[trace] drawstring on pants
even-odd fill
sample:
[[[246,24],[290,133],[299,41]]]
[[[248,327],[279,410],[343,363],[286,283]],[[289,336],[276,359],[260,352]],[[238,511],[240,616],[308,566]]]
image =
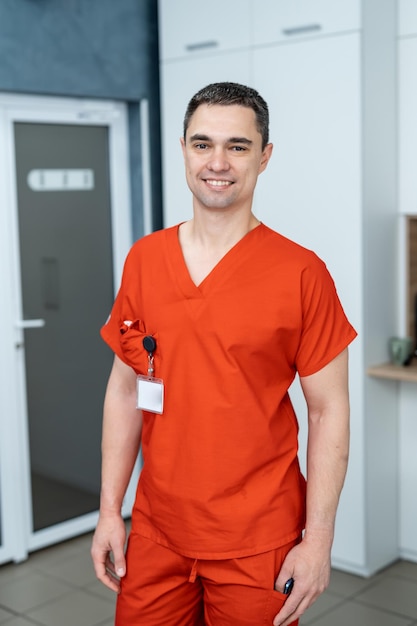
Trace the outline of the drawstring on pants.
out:
[[[189,582],[194,583],[196,579],[197,575],[197,565],[198,561],[199,560],[195,559],[192,566],[189,578]]]

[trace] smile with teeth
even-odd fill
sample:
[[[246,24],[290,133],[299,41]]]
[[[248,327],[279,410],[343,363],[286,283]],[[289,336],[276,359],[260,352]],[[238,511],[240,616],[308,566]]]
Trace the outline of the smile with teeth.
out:
[[[225,187],[231,185],[232,183],[231,181],[221,180],[210,179],[206,179],[206,183],[213,186],[220,187]]]

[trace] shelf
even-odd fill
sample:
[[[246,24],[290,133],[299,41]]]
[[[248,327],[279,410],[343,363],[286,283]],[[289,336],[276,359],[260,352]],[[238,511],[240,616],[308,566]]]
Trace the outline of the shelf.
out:
[[[386,363],[369,367],[367,371],[367,374],[372,377],[400,381],[412,382],[417,383],[417,363],[415,359],[410,366],[397,366],[390,363]]]

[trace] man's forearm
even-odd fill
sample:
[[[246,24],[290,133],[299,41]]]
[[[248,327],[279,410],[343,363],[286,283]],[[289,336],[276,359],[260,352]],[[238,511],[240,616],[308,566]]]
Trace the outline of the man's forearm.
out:
[[[349,446],[349,409],[347,402],[339,406],[335,413],[331,415],[324,414],[316,418],[310,419],[307,455],[307,506],[306,537],[316,536],[322,541],[328,541],[330,547],[333,540],[334,525],[337,508],[347,469]]]
[[[128,373],[127,380],[120,377],[121,363],[111,375],[105,398],[104,407],[102,445],[102,480],[100,513],[120,513],[123,500],[139,450],[142,425],[142,416],[141,411],[136,409],[136,396],[133,373]]]
[[[140,444],[141,426],[141,420],[140,411],[137,411],[138,415],[124,414],[121,420],[119,416],[109,417],[105,422],[103,434],[102,451],[102,477],[100,510],[102,513],[109,512],[120,512],[123,500],[138,453]]]

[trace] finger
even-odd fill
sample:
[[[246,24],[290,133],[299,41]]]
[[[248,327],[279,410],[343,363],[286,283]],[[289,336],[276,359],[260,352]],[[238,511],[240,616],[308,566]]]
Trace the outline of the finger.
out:
[[[108,553],[105,564],[105,572],[100,579],[103,584],[114,591],[118,593],[120,592],[120,578],[117,574],[115,570],[115,566]]]
[[[119,594],[120,588],[120,583],[118,578],[113,571],[111,567],[101,565],[96,567],[95,568],[96,576],[99,581],[104,585],[113,591]]]
[[[297,611],[292,614],[283,622],[279,622],[279,626],[293,626],[295,621],[301,618],[305,611],[298,608]]]
[[[113,563],[110,563],[106,570],[105,578],[100,581],[110,589],[118,593],[120,592],[120,579],[114,571],[114,567]]]
[[[287,600],[279,613],[275,617],[273,621],[273,626],[292,626],[293,622],[301,617],[313,602],[308,595],[300,595]]]
[[[113,549],[113,570],[115,574],[119,577],[123,577],[126,572],[126,563],[124,551],[123,546],[114,546]]]
[[[298,618],[302,613],[301,609],[302,601],[305,599],[302,597],[297,599],[297,597],[291,598],[289,597],[279,612],[275,617],[273,621],[273,626],[286,626],[290,624]]]
[[[99,550],[98,551],[94,546],[91,551],[92,559],[95,572],[97,579],[110,589],[116,592],[121,588],[113,570],[113,564],[110,559],[107,551]]]
[[[275,590],[281,593],[284,593],[284,591],[286,583],[290,581],[293,577],[293,575],[289,572],[291,571],[284,572],[286,571],[281,571],[278,577],[275,582]]]
[[[107,552],[102,551],[98,551],[93,547],[91,550],[91,555],[95,572],[97,578],[101,579],[105,574],[106,570],[106,566]]]

